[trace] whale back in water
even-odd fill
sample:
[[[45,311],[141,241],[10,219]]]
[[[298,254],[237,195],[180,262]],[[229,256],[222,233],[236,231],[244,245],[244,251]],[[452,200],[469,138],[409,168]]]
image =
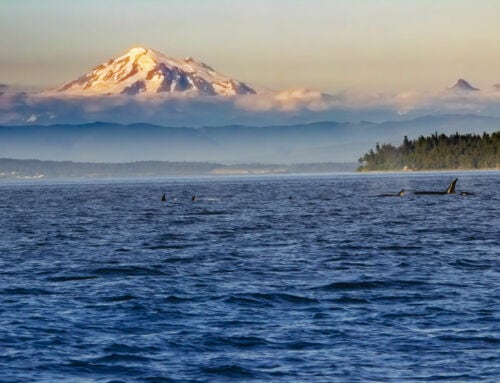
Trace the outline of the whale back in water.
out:
[[[397,194],[382,194],[376,196],[378,197],[399,197],[404,196],[405,190],[404,189],[400,190]]]

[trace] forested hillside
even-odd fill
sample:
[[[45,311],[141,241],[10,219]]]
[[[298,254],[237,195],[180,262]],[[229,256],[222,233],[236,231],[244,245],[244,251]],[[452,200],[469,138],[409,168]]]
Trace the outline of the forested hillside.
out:
[[[421,136],[417,139],[411,141],[405,136],[402,144],[398,147],[388,144],[377,144],[375,150],[372,149],[358,160],[361,164],[357,171],[370,171],[401,170],[405,169],[412,170],[466,169],[477,169],[500,168],[500,131],[490,134],[484,133],[483,135],[469,134],[462,135],[457,133],[449,136],[436,133],[428,137]]]

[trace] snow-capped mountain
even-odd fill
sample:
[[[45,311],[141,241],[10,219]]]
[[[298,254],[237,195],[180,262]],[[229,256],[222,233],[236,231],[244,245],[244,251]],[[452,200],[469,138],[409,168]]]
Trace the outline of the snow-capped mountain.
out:
[[[217,72],[207,65],[196,61],[190,57],[181,60],[165,56],[161,53],[152,49],[141,47],[135,47],[116,59],[112,59],[96,67],[76,80],[67,83],[51,92],[73,95],[105,95],[128,94],[126,95],[169,93],[185,93],[199,95],[219,95],[228,96],[246,94],[255,94],[256,90],[244,83],[232,79]]]
[[[450,85],[447,89],[453,91],[477,91],[480,89],[475,87],[474,87],[467,81],[461,78],[459,78],[454,84]]]

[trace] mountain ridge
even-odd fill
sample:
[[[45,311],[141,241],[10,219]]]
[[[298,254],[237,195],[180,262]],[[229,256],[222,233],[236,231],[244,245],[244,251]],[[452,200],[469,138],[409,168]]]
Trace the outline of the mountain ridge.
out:
[[[380,123],[323,121],[298,124],[281,124],[265,126],[237,125],[194,127],[164,126],[145,123],[141,124],[136,123],[127,125],[110,122],[101,123],[97,122],[77,125],[50,125],[0,126],[0,152],[4,157],[19,158],[33,157],[46,160],[60,160],[114,162],[152,160],[173,161],[212,161],[238,163],[291,163],[355,161],[354,153],[364,153],[377,142],[399,143],[403,137],[416,138],[421,135],[430,135],[436,132],[448,134],[489,133],[500,130],[500,118],[472,115],[423,116],[412,120],[388,121]]]
[[[458,119],[462,120],[473,119],[477,119],[487,121],[498,121],[500,124],[500,117],[470,113],[445,113],[441,114],[428,114],[407,119],[401,119],[399,120],[391,119],[378,122],[362,120],[356,121],[322,120],[299,123],[292,123],[260,124],[256,125],[246,124],[232,124],[214,125],[198,126],[176,125],[171,125],[143,122],[119,123],[111,121],[96,121],[81,123],[66,123],[44,124],[28,124],[23,126],[28,127],[39,128],[50,127],[87,127],[100,126],[104,125],[118,127],[138,127],[145,126],[150,127],[180,129],[187,129],[200,130],[208,128],[256,128],[260,129],[282,127],[303,127],[325,125],[383,125],[416,123],[417,122],[427,123],[430,121],[436,121],[450,119]],[[0,124],[1,128],[19,128],[24,125],[16,125]]]

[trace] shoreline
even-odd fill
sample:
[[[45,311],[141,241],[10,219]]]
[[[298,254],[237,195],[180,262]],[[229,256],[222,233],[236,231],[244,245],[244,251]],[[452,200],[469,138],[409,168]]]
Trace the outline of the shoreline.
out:
[[[437,172],[464,172],[487,171],[500,171],[500,168],[496,167],[497,168],[489,168],[471,169],[464,168],[452,169],[454,168],[446,169],[432,169],[406,170],[356,170],[356,173],[362,174],[363,173],[405,173],[403,174],[410,173],[414,173]]]
[[[426,171],[403,172],[399,171],[377,171],[355,172],[342,171],[338,172],[296,173],[277,173],[255,174],[214,174],[192,175],[176,175],[154,176],[150,175],[138,176],[97,176],[87,177],[83,176],[65,177],[42,177],[10,178],[0,178],[0,185],[28,183],[36,184],[53,183],[69,183],[92,182],[142,182],[146,181],[151,182],[156,182],[168,180],[174,181],[191,180],[211,180],[215,181],[231,179],[235,180],[268,179],[307,177],[326,177],[330,176],[341,177],[357,177],[383,175],[402,175],[415,176],[419,175],[443,173],[456,173],[458,170],[428,170]],[[481,169],[471,170],[463,169],[458,172],[465,173],[477,173],[475,174],[500,172],[500,169]]]

